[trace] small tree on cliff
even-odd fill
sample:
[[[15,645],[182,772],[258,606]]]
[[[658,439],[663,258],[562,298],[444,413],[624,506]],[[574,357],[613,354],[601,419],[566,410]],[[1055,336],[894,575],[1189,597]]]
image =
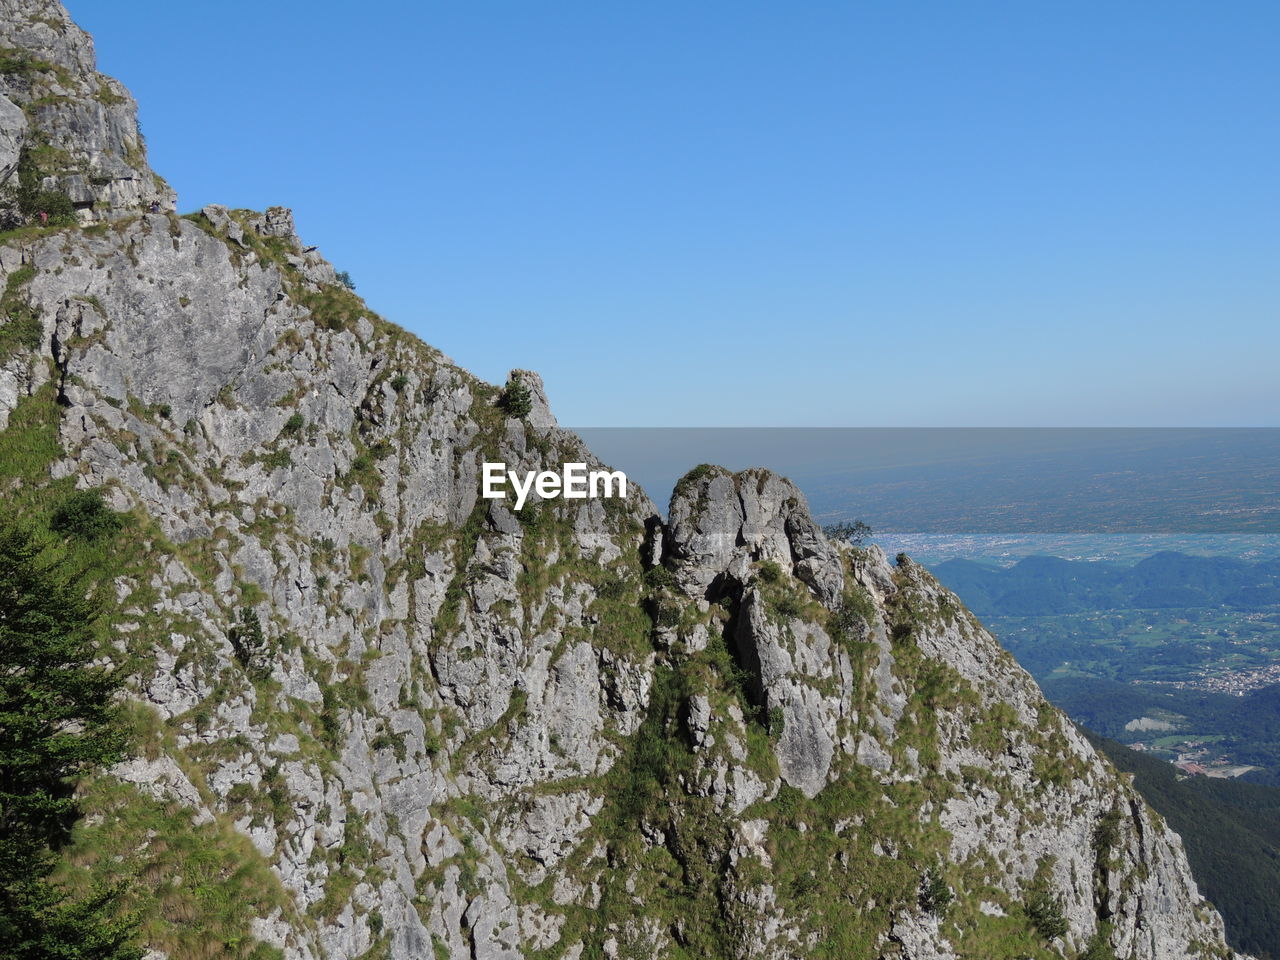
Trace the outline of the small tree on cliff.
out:
[[[827,538],[833,540],[846,540],[855,546],[861,546],[871,537],[873,532],[871,527],[860,519],[851,523],[845,522],[824,526],[823,531]]]
[[[524,418],[532,411],[532,393],[518,372],[513,372],[499,398],[497,405],[509,416],[515,418]]]

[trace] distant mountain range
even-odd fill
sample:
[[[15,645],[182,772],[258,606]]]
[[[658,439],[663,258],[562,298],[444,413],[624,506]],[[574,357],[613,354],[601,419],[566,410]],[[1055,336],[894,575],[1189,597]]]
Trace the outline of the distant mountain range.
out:
[[[1250,562],[1226,558],[1191,556],[1175,552],[1161,552],[1132,566],[1066,560],[1052,557],[1029,557],[1006,569],[965,559],[949,560],[933,567],[942,582],[957,593],[974,612],[983,617],[1040,616],[1118,609],[1151,608],[1160,609],[1228,606],[1240,609],[1253,609],[1280,604],[1280,560]]]

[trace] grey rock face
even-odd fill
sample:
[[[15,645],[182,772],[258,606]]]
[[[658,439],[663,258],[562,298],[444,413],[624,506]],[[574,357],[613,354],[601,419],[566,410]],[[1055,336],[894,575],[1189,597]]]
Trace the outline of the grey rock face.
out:
[[[26,138],[28,123],[25,113],[7,98],[0,96],[0,188],[8,184],[18,165],[22,146]]]
[[[774,614],[756,583],[761,565],[774,564],[786,579],[829,606],[838,605],[844,582],[840,557],[809,517],[803,495],[793,484],[767,471],[752,470],[736,475],[713,469],[680,484],[671,504],[667,555],[678,582],[690,597],[699,600],[727,597],[739,607],[733,639],[737,655],[752,677],[760,706],[782,726],[776,749],[783,780],[812,797],[828,782],[839,718],[847,709],[852,669],[847,657],[838,651],[820,625]]]
[[[1033,883],[1047,883],[1061,902],[1072,931],[1062,948],[1080,950],[1106,916],[1110,942],[1118,956],[1176,957],[1191,944],[1221,943],[1221,921],[1200,899],[1176,838],[1156,823],[1139,799],[1043,697],[1032,680],[928,573],[910,561],[895,570],[877,547],[857,551],[828,544],[808,517],[801,494],[787,482],[761,471],[699,470],[679,484],[671,506],[666,555],[676,582],[696,602],[731,604],[733,651],[771,728],[779,779],[814,798],[843,779],[871,777],[885,783],[920,783],[934,776],[964,784],[935,807],[928,802],[918,816],[937,820],[949,837],[945,858],[958,867],[972,866],[995,851],[1002,866],[988,879],[1013,898]],[[883,934],[888,956],[941,958],[956,956],[952,934],[929,913],[903,912]],[[924,740],[903,728],[917,717],[917,695],[911,690],[922,670],[935,670],[972,702],[938,712]],[[691,699],[686,722],[696,750],[705,755],[718,720],[702,696]],[[1098,822],[1114,817],[1120,866],[1098,876],[1094,858]],[[999,739],[980,747],[973,733],[989,712],[998,717]],[[730,781],[733,763],[708,757],[713,783]],[[1063,767],[1051,783],[1043,780],[1046,751]],[[787,938],[785,914],[775,936],[758,927],[753,934],[774,943]],[[999,916],[1005,909],[988,903],[984,916]],[[984,770],[985,784],[973,782],[974,770]],[[1157,917],[1148,913],[1156,902],[1165,905]]]
[[[836,552],[809,516],[803,494],[790,482],[766,470],[749,470],[735,476],[719,468],[708,468],[704,474],[678,487],[670,506],[670,528],[667,551],[673,571],[687,592],[695,595],[709,590],[716,579],[726,575],[741,580],[750,562],[773,561],[782,564],[811,586],[822,601],[832,603],[838,598],[842,581]]]
[[[749,589],[742,598],[736,642],[746,667],[758,676],[766,710],[780,710],[782,729],[776,748],[782,778],[812,798],[826,784],[834,751],[837,724],[848,689],[836,696],[824,696],[816,682],[850,674],[849,665],[836,658],[832,643],[820,627],[808,623],[780,624],[770,619],[767,603],[757,589]]]
[[[32,57],[80,74],[87,74],[95,69],[96,60],[92,38],[75,24],[61,3],[48,0],[0,0],[0,27],[8,47],[28,52]]]
[[[0,43],[25,64],[0,75],[0,94],[24,113],[26,125],[17,124],[6,108],[0,108],[0,181],[17,166],[17,149],[8,167],[10,140],[32,149],[32,162],[42,181],[41,188],[63,192],[71,199],[83,224],[149,209],[153,203],[162,211],[174,210],[177,196],[147,165],[145,144],[137,124],[137,104],[121,83],[97,72],[93,40],[74,23],[58,0],[1,0],[0,5]],[[8,201],[9,219],[17,217],[12,200]]]
[[[360,922],[375,909],[396,932],[392,957],[417,956],[433,935],[452,949],[496,957],[517,955],[520,925],[501,850],[523,850],[529,878],[542,878],[571,852],[602,803],[588,791],[547,797],[548,784],[604,775],[644,714],[652,653],[582,641],[598,620],[589,570],[639,581],[639,547],[654,508],[641,493],[607,512],[599,502],[541,503],[536,528],[497,503],[478,504],[478,460],[492,454],[523,470],[574,460],[600,466],[572,434],[501,416],[494,391],[369,315],[337,318],[323,304],[348,296],[322,279],[333,272],[297,242],[287,210],[235,219],[223,208],[207,208],[201,222],[145,214],[109,232],[59,234],[19,250],[0,247],[0,270],[34,267],[29,300],[45,324],[42,346],[7,367],[7,412],[43,388],[56,389],[63,407],[62,442],[68,454],[55,471],[107,489],[116,506],[140,506],[172,542],[209,553],[214,565],[202,580],[179,555],[165,559],[149,585],[165,598],[138,610],[139,628],[156,637],[152,672],[138,678],[138,693],[181,730],[180,742],[221,755],[199,775],[218,815],[234,817],[302,907],[322,902],[353,818],[382,855],[359,869],[388,875],[377,891],[357,885],[348,914],[330,923],[260,926],[295,956],[355,956],[370,948],[372,935]],[[236,583],[256,583],[258,612],[270,635],[297,637],[301,647],[268,663],[279,690],[268,703],[246,680],[227,639],[241,590]],[[317,713],[299,729],[291,719],[356,683],[365,705],[339,711],[336,752],[321,744]],[[272,769],[295,814],[274,824],[237,811],[245,784],[257,794]],[[445,812],[463,796],[495,810],[484,830]],[[479,855],[482,897],[455,886]],[[530,590],[521,579],[545,570],[546,580]],[[120,585],[125,606],[143,585]],[[516,817],[496,815],[509,803],[522,804]],[[460,531],[474,517],[474,540]]]

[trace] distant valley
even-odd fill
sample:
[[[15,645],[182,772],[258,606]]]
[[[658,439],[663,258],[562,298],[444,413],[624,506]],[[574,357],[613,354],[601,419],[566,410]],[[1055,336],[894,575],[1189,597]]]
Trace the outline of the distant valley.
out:
[[[1280,784],[1280,562],[1257,561],[1162,552],[1132,565],[1031,556],[1007,568],[958,558],[936,565],[937,576],[980,616],[1041,684],[1050,697],[1087,728],[1195,772]]]

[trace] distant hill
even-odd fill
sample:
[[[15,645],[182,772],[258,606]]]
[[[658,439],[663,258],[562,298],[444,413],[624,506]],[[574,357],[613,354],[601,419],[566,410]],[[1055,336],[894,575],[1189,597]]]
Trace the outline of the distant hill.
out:
[[[1029,557],[1006,569],[966,560],[950,560],[934,566],[936,576],[981,617],[1040,616],[1117,609],[1152,608],[1198,608],[1224,606],[1242,609],[1280,604],[1280,561],[1251,562],[1228,558],[1192,556],[1166,550],[1129,567],[1109,563],[1065,560],[1051,557]]]

